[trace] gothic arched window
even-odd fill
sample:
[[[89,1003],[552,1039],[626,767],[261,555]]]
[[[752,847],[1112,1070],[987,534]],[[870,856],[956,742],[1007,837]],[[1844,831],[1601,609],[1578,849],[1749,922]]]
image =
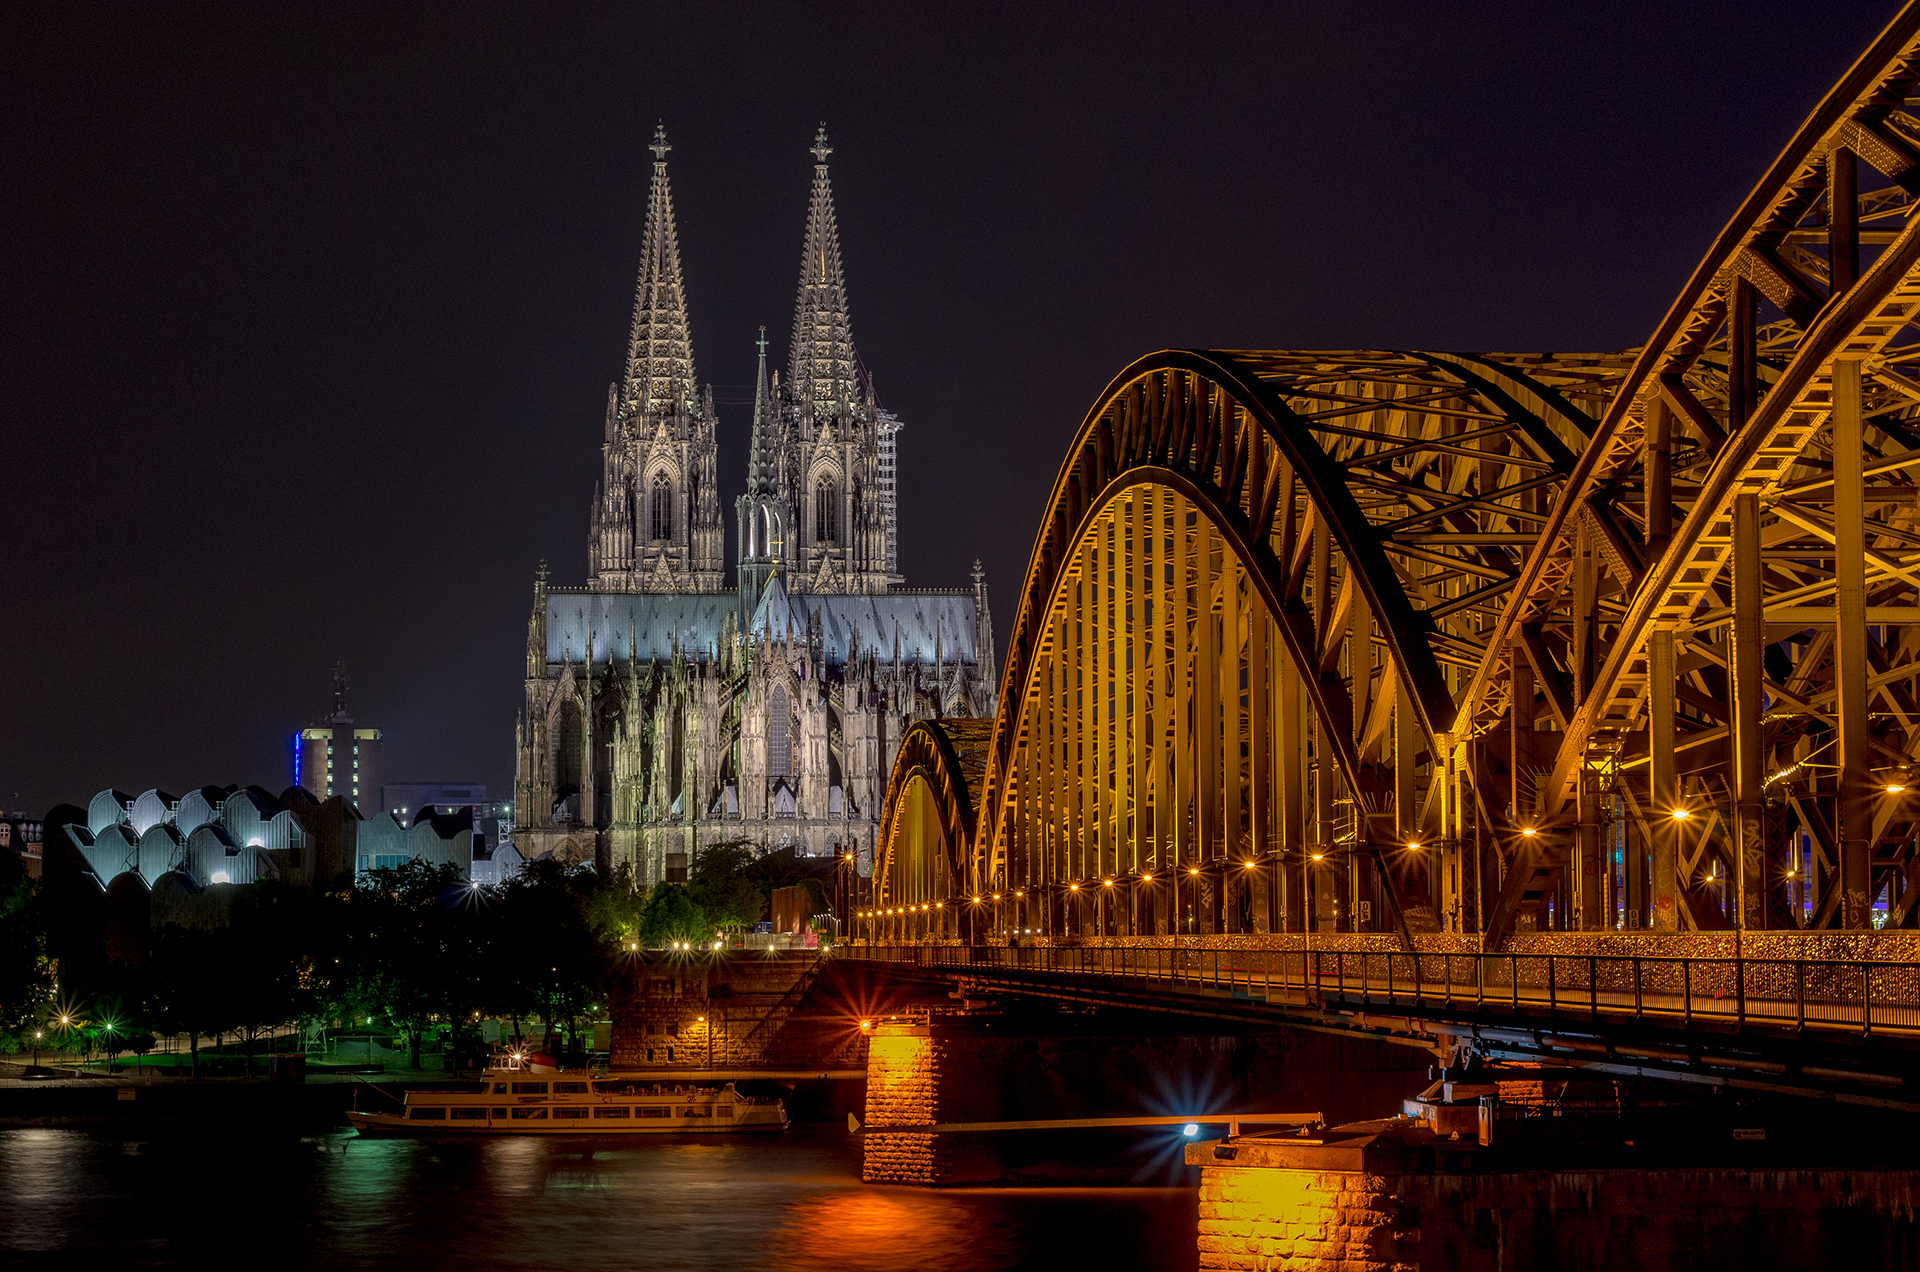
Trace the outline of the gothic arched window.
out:
[[[659,473],[654,480],[651,493],[651,539],[656,540],[671,540],[673,531],[673,485],[665,473]]]
[[[791,755],[791,714],[785,688],[777,685],[769,696],[766,718],[767,758],[767,774],[769,778],[790,777]]]
[[[816,542],[837,542],[837,520],[838,502],[836,496],[835,484],[832,479],[823,477],[816,483],[816,497],[815,520]]]

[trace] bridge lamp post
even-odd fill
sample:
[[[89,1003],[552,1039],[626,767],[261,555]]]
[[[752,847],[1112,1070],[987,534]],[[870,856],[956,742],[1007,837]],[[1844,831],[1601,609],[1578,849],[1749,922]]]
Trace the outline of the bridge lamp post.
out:
[[[989,936],[989,940],[997,940],[997,935],[1002,926],[1000,904],[1003,896],[997,892],[990,895],[993,903],[993,921]]]
[[[1063,899],[1063,939],[1071,930],[1071,918],[1070,913],[1072,904],[1080,890],[1080,886],[1077,882],[1069,885],[1067,894]]]
[[[1194,879],[1192,897],[1196,905],[1188,907],[1193,911],[1188,922],[1189,934],[1197,935],[1197,899],[1199,885],[1196,878],[1202,874],[1200,866],[1190,866],[1188,872],[1189,877]],[[1180,903],[1176,886],[1175,905],[1178,910]]]
[[[1303,922],[1310,941],[1310,936],[1318,916],[1313,904],[1314,894],[1311,873],[1312,866],[1325,863],[1326,854],[1322,850],[1309,853],[1302,862],[1302,910]]]
[[[1133,935],[1138,936],[1138,911],[1139,889],[1142,884],[1151,889],[1153,882],[1153,876],[1150,871],[1141,873],[1135,883],[1134,887],[1130,889],[1132,915],[1131,922]]]
[[[1258,858],[1247,858],[1243,863],[1243,869],[1249,873],[1243,876],[1244,886],[1247,890],[1249,923],[1258,926],[1252,915],[1252,908],[1251,885],[1256,878],[1259,865]]]
[[[1105,935],[1106,918],[1112,915],[1112,889],[1114,885],[1114,879],[1108,878],[1102,880],[1102,889],[1099,902],[1101,913],[1097,923],[1101,936]]]
[[[1024,890],[1015,890],[1014,895],[1013,913],[1016,934],[1024,921],[1024,898],[1026,894]]]

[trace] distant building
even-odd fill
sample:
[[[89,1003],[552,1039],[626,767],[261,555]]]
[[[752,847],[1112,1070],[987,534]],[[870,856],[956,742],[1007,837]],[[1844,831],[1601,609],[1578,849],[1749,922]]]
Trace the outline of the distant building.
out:
[[[489,801],[485,783],[445,783],[401,782],[384,785],[381,798],[386,811],[404,821],[428,813],[440,816],[469,815],[473,831],[474,879],[479,882],[497,882],[517,871],[521,859],[515,852],[509,861],[501,861],[506,873],[495,879],[495,870],[479,868],[495,858],[498,848],[510,838],[514,812],[512,801]]]
[[[60,838],[76,851],[72,869],[91,876],[105,892],[137,882],[147,890],[191,895],[221,884],[242,885],[269,878],[308,886],[338,886],[360,871],[401,865],[412,859],[455,866],[463,877],[471,877],[476,852],[473,816],[465,807],[450,815],[424,810],[409,819],[385,811],[368,818],[338,795],[316,802],[303,787],[290,787],[278,797],[260,787],[206,786],[180,797],[155,789],[136,796],[112,789],[99,792],[87,805],[85,822],[60,826]],[[490,863],[486,875],[491,878],[501,867]]]
[[[333,710],[316,725],[302,729],[293,736],[293,782],[319,802],[340,795],[359,807],[364,802],[371,805],[380,792],[379,769],[381,730],[357,724],[347,710],[347,681],[344,663],[335,665],[333,676]]]
[[[482,783],[389,782],[381,788],[383,806],[387,811],[407,814],[429,805],[438,808],[476,806],[486,803],[487,787]]]
[[[30,817],[24,813],[0,814],[0,848],[10,851],[20,856],[29,876],[33,878],[40,878],[42,861],[42,840],[43,824],[41,820]]]

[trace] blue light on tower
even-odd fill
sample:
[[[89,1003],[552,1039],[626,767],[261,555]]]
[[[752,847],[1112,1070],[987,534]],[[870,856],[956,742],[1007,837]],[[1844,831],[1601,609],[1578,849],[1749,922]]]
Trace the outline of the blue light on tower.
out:
[[[301,784],[302,750],[302,739],[300,731],[296,731],[292,738],[293,752],[293,785],[297,786]]]

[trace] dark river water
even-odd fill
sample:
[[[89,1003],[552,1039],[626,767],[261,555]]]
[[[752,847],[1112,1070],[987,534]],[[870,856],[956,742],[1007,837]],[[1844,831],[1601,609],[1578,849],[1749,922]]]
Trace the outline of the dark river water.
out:
[[[222,1129],[132,1141],[65,1129],[0,1129],[0,1266],[9,1269],[166,1268],[180,1267],[483,1268],[718,1270],[821,1268],[842,1272],[1099,1266],[1104,1272],[1195,1268],[1196,1199],[1190,1188],[916,1190],[862,1185],[855,1142],[834,1127],[798,1127],[784,1137],[729,1141],[563,1142],[536,1138],[451,1142],[358,1139],[350,1130],[319,1136],[249,1136]]]

